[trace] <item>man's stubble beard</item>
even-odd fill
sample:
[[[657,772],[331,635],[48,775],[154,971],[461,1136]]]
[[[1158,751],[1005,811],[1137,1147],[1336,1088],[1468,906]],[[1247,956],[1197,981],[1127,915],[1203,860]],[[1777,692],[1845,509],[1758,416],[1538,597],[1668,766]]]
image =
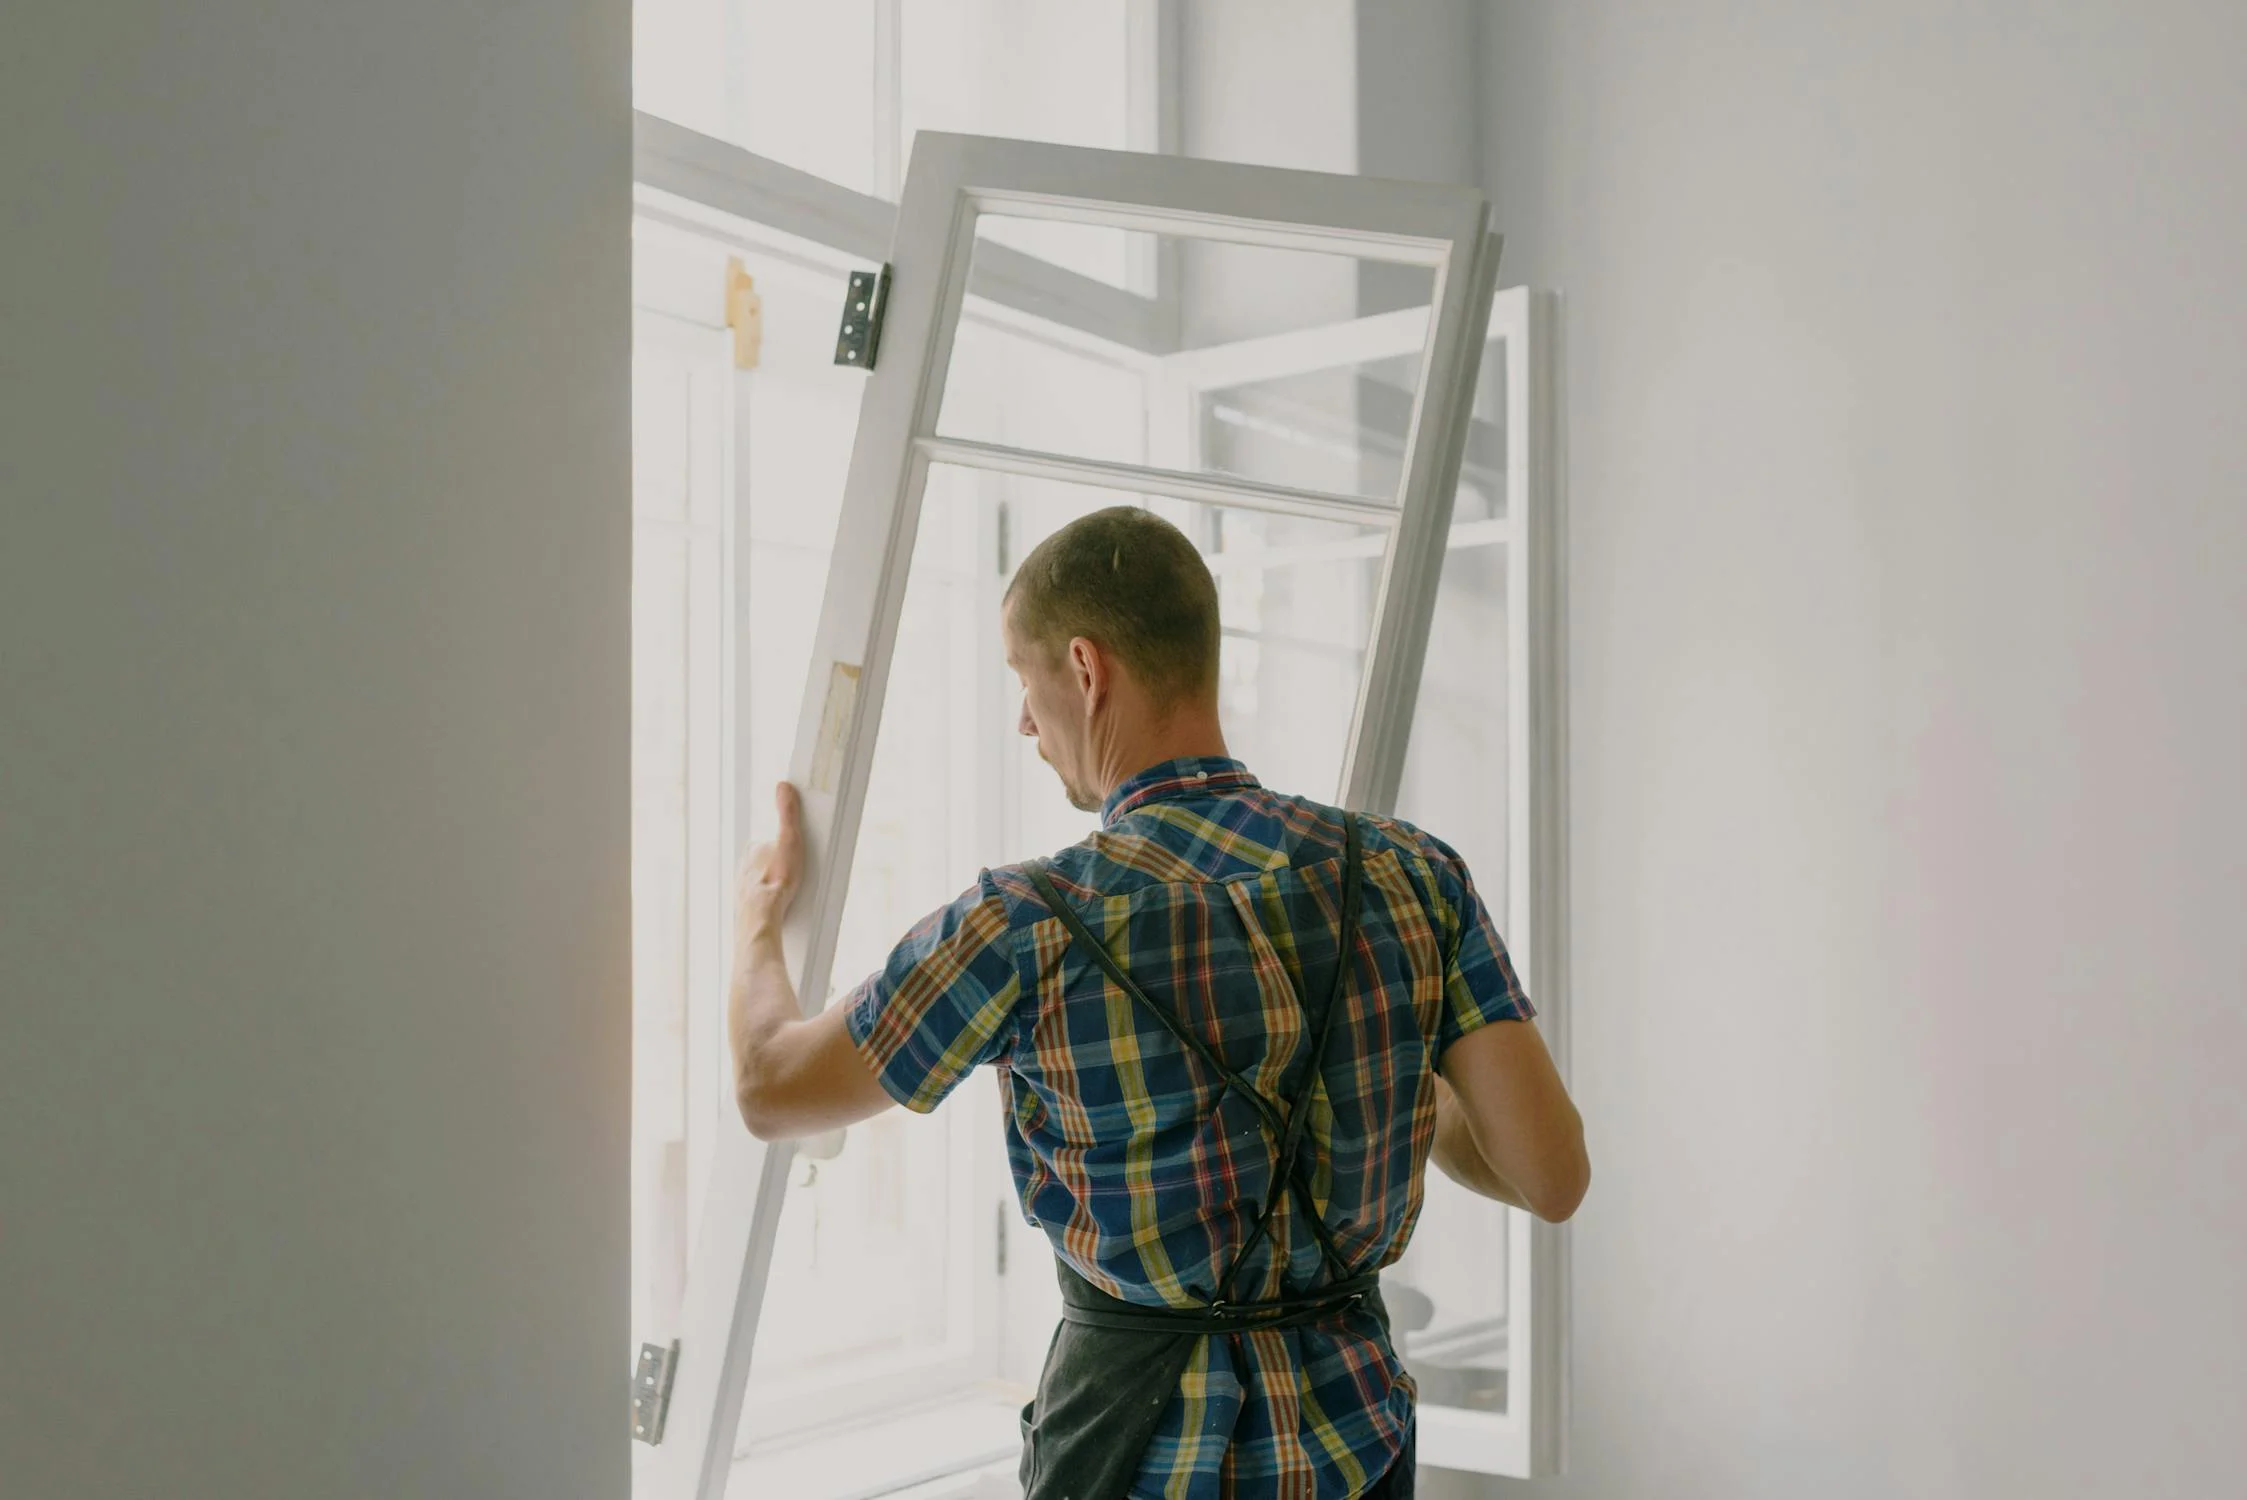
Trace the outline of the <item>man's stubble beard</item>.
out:
[[[1076,810],[1087,813],[1100,811],[1104,800],[1081,791],[1053,762],[1040,741],[1037,748],[1038,757],[1048,765],[1062,785],[1066,798]]]

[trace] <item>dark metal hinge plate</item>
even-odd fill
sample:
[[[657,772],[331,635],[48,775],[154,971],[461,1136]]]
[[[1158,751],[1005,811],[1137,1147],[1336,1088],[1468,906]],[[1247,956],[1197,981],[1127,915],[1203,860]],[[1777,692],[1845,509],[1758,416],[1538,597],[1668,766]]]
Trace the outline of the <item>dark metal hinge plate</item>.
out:
[[[631,1404],[632,1437],[654,1446],[662,1440],[680,1347],[675,1339],[667,1348],[653,1344],[642,1344],[633,1381]]]
[[[890,283],[891,268],[885,264],[877,271],[855,271],[851,273],[842,316],[835,359],[836,364],[871,370],[875,362]]]

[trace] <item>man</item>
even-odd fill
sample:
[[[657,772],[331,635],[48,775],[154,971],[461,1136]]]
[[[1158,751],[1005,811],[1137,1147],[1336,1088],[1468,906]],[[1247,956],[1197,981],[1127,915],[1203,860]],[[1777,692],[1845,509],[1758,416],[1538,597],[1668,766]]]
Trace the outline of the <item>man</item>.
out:
[[[1218,599],[1208,568],[1182,533],[1146,511],[1116,507],[1068,525],[1029,554],[1004,597],[1004,641],[1025,693],[1020,722],[1078,807],[1102,812],[1101,831],[1045,862],[984,872],[973,889],[920,924],[846,1002],[801,1020],[778,935],[803,860],[794,791],[782,787],[779,841],[752,853],[743,874],[731,1023],[740,1106],[751,1131],[768,1140],[833,1129],[892,1105],[930,1111],[979,1063],[999,1069],[1012,1171],[1024,1211],[1054,1243],[1066,1310],[1026,1423],[1022,1476],[1029,1499],[1410,1496],[1414,1389],[1393,1348],[1374,1273],[1403,1253],[1420,1207],[1427,1159],[1470,1188],[1557,1221],[1573,1213],[1589,1182],[1580,1120],[1530,1019],[1533,1013],[1460,858],[1443,843],[1398,820],[1358,816],[1265,789],[1227,753],[1217,714]]]

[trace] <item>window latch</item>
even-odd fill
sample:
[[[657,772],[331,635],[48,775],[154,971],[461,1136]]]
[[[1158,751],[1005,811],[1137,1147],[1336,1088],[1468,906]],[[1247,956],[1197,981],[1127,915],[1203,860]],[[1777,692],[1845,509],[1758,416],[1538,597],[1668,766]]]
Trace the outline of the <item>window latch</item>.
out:
[[[654,1446],[662,1440],[676,1369],[680,1345],[675,1339],[666,1347],[644,1342],[640,1351],[632,1386],[631,1417],[633,1439]]]
[[[886,263],[876,271],[855,271],[850,274],[834,363],[869,370],[874,366],[891,277],[890,267]]]

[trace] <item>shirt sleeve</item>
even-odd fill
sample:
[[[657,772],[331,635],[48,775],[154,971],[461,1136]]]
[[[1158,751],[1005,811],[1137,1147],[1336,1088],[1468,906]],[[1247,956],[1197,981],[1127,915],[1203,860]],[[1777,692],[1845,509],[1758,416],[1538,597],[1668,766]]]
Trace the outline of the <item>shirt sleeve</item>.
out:
[[[1449,913],[1451,927],[1446,958],[1446,1002],[1439,1035],[1439,1052],[1467,1034],[1498,1020],[1530,1020],[1536,1013],[1515,972],[1503,942],[1482,901],[1462,858],[1445,844],[1432,839],[1438,897]]]
[[[1020,992],[1006,907],[986,871],[976,886],[914,927],[892,952],[882,969],[862,982],[845,1000],[847,1032],[887,1092],[906,1108],[923,1113],[933,1110],[976,1066],[999,1056],[1011,1039]]]

